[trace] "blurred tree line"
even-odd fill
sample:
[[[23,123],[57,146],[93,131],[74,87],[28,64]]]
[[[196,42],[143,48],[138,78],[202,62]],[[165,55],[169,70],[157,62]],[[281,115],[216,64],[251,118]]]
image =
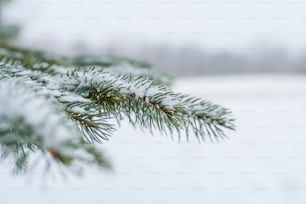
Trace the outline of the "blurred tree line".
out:
[[[115,55],[130,57],[137,59],[142,59],[152,64],[173,76],[180,76],[219,75],[229,74],[252,73],[306,73],[306,59],[303,54],[292,56],[284,49],[266,49],[263,47],[259,47],[254,50],[240,54],[227,51],[212,53],[191,45],[178,48],[174,48],[167,45],[147,45],[131,50],[125,50],[126,44],[125,46],[119,44],[115,45],[111,45],[103,51],[110,54]]]

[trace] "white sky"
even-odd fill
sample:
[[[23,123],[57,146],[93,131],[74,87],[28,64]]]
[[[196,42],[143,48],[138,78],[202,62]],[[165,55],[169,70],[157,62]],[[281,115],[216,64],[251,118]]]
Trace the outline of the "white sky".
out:
[[[91,46],[102,46],[110,42],[123,42],[130,43],[169,44],[173,46],[188,45],[198,45],[211,51],[220,50],[228,50],[242,53],[251,48],[258,47],[264,48],[268,47],[285,48],[293,52],[299,52],[306,47],[306,31],[305,27],[306,19],[306,1],[298,0],[194,0],[187,1],[173,0],[156,0],[152,1],[138,0],[127,0],[123,1],[109,0],[16,0],[7,11],[7,17],[24,25],[22,39],[31,43],[39,43],[46,42],[67,47],[77,41],[82,41]]]

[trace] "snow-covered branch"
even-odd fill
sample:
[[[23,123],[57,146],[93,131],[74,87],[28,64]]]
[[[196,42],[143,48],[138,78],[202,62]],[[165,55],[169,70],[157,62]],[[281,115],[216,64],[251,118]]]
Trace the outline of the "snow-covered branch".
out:
[[[41,52],[26,50],[5,46],[0,49],[0,150],[5,155],[21,156],[21,159],[17,159],[19,166],[24,167],[28,153],[25,152],[38,150],[43,153],[48,154],[61,163],[68,166],[75,161],[79,161],[98,164],[104,167],[109,166],[102,154],[90,143],[101,142],[108,139],[114,133],[116,122],[120,125],[120,121],[126,119],[133,125],[151,130],[157,129],[162,133],[170,135],[177,134],[180,139],[183,135],[187,135],[187,141],[192,134],[200,141],[205,140],[217,140],[225,137],[224,129],[234,129],[234,120],[229,110],[211,102],[171,91],[168,87],[168,81],[163,78],[148,65],[130,60],[114,58],[82,57],[71,58],[54,56]],[[85,152],[90,156],[85,156],[79,152]]]

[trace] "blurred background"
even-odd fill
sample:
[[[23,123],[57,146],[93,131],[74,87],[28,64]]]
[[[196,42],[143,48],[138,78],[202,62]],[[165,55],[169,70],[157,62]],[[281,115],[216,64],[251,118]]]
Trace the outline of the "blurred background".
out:
[[[39,172],[29,177],[16,178],[4,167],[0,167],[0,203],[68,203],[96,204],[100,203],[133,204],[139,203],[158,204],[164,203],[191,204],[201,203],[218,204],[306,203],[306,160],[305,156],[306,138],[305,116],[306,112],[306,14],[306,2],[298,0],[196,0],[189,1],[175,0],[157,0],[153,1],[135,0],[118,1],[114,0],[14,0],[5,6],[1,14],[1,22],[19,26],[19,35],[11,42],[19,46],[46,50],[69,55],[88,53],[107,55],[123,56],[150,62],[158,69],[176,78],[173,87],[176,91],[183,92],[209,99],[232,109],[237,121],[237,132],[228,132],[229,139],[216,144],[178,143],[157,134],[153,138],[148,132],[135,130],[126,123],[110,141],[102,145],[114,165],[114,172],[99,172],[89,169],[82,178],[70,177],[64,181],[60,176],[52,175],[43,178]]]
[[[244,73],[265,72],[280,73],[289,72],[302,73],[306,71],[306,61],[304,57],[306,52],[305,2],[297,0],[278,1],[274,0],[248,0],[244,1],[226,0],[196,0],[192,1],[170,0],[147,1],[137,0],[118,1],[114,0],[63,0],[59,1],[45,0],[16,0],[7,5],[2,15],[4,19],[20,25],[22,29],[17,42],[22,45],[55,51],[68,54],[90,52],[126,56],[147,61],[155,65],[159,68],[175,76]]]

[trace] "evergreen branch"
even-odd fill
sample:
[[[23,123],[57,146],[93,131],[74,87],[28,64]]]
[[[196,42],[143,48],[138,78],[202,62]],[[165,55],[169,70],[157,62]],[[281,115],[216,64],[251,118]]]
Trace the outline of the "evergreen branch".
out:
[[[141,77],[136,77],[103,71],[101,72],[97,71],[93,68],[88,68],[80,71],[73,71],[64,76],[61,83],[63,89],[90,99],[101,106],[115,116],[119,118],[124,114],[133,125],[139,124],[143,127],[151,129],[156,127],[162,132],[171,133],[175,130],[180,134],[183,129],[189,134],[190,126],[198,138],[205,139],[205,136],[214,136],[216,139],[224,137],[223,128],[227,128],[234,129],[233,120],[230,116],[231,112],[227,109],[221,107],[210,102],[196,98],[174,93],[166,87],[152,80]]]
[[[155,80],[160,76],[144,64],[122,59],[109,58],[110,64],[104,63],[107,59],[91,58],[79,58],[53,57],[43,53],[4,46],[0,51],[0,148],[3,158],[14,157],[16,169],[26,169],[29,156],[34,152],[40,152],[44,155],[49,155],[61,164],[69,166],[79,162],[97,164],[101,167],[110,167],[102,154],[90,143],[106,141],[112,136],[115,130],[114,122],[120,125],[121,120],[126,119],[134,126],[138,126],[151,130],[157,129],[162,133],[168,135],[178,134],[179,138],[186,133],[188,141],[191,134],[196,136],[199,141],[204,141],[208,139],[212,141],[225,138],[224,129],[234,129],[234,120],[229,110],[211,102],[171,91],[167,86],[166,80]],[[31,113],[40,110],[34,117]],[[75,67],[76,61],[80,65]],[[92,63],[95,65],[85,66],[88,64]]]
[[[108,119],[114,117],[119,122],[122,118],[124,114],[134,126],[138,124],[142,127],[150,129],[156,128],[165,133],[171,134],[175,131],[180,134],[182,131],[186,132],[188,137],[191,130],[195,133],[198,139],[205,140],[206,135],[213,141],[213,135],[216,139],[225,137],[222,128],[226,128],[233,129],[233,119],[231,119],[229,110],[220,107],[209,102],[196,98],[174,93],[169,89],[156,81],[140,76],[123,75],[93,68],[87,68],[77,69],[61,77],[54,78],[32,71],[33,76],[26,72],[22,69],[14,72],[9,64],[10,70],[14,76],[22,77],[28,77],[39,82],[41,87],[41,82],[45,83],[47,94],[54,96],[61,103],[66,107],[71,107],[73,103],[79,102],[75,107],[87,106],[87,114],[83,110],[78,116],[74,113],[71,118],[78,122],[80,128],[85,127],[89,141],[96,141],[100,142],[99,138],[108,138],[114,130],[109,123],[104,122],[99,125],[95,123],[96,127],[89,126],[94,122],[88,119],[104,110],[104,114],[95,118]],[[93,110],[95,113],[89,113],[88,110]]]

